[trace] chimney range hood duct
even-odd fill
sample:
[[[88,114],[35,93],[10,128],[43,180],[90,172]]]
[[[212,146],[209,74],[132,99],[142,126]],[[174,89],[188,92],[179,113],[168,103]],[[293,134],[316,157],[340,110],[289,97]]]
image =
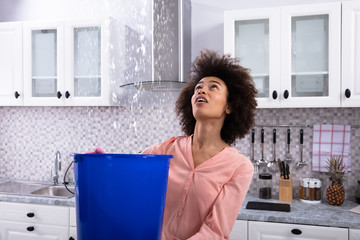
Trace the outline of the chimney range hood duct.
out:
[[[153,24],[152,31],[152,79],[148,80],[129,83],[121,85],[120,88],[142,90],[154,92],[180,92],[187,82],[184,78],[190,71],[191,67],[191,4],[190,0],[153,0],[152,15]]]

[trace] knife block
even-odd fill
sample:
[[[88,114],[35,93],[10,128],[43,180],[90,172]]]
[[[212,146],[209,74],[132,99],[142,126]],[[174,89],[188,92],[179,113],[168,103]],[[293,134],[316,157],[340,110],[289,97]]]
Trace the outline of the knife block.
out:
[[[280,201],[284,201],[291,202],[293,198],[293,186],[292,177],[290,173],[289,178],[290,179],[285,179],[282,177],[280,177],[279,182],[279,199]]]

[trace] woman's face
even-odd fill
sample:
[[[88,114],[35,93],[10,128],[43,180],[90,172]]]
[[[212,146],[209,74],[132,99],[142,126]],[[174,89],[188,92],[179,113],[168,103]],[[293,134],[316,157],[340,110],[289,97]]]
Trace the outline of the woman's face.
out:
[[[217,77],[209,76],[210,77],[205,77],[199,81],[197,85],[195,86],[194,93],[191,100],[192,108],[193,115],[196,120],[209,120],[214,119],[225,120],[226,114],[230,114],[230,110],[229,106],[227,102],[228,92],[227,86],[226,86],[224,81]]]

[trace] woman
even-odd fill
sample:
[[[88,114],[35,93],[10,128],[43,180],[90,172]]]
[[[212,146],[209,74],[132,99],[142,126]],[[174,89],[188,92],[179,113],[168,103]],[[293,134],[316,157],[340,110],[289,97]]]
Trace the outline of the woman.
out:
[[[170,165],[162,235],[162,240],[175,239],[190,239],[195,240],[228,239],[232,228],[251,182],[253,174],[253,165],[247,158],[230,145],[238,138],[243,138],[254,124],[254,112],[257,104],[255,98],[257,91],[247,69],[240,66],[236,60],[227,55],[222,56],[206,49],[193,63],[191,80],[182,91],[176,103],[176,112],[179,117],[182,129],[187,136],[173,137],[162,143],[153,146],[145,150],[142,154],[162,154],[173,155]]]

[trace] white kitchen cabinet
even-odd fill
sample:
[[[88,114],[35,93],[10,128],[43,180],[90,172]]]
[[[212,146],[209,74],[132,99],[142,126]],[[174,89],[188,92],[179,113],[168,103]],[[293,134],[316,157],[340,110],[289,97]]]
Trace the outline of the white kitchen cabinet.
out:
[[[270,222],[260,222],[248,221],[248,240],[288,240],[288,239],[297,240],[303,239],[310,240],[341,240],[348,239],[348,228],[341,228],[325,227],[305,225],[295,224],[272,223]]]
[[[360,66],[359,68],[360,60],[360,1],[350,1],[352,2],[345,1],[342,5],[342,78],[341,97],[342,107],[360,107]]]
[[[0,202],[0,239],[9,240],[39,240],[37,239],[46,240],[64,240],[68,239],[69,233],[69,207],[50,206],[31,204]]]
[[[62,226],[58,226],[39,224],[32,224],[24,222],[20,222],[6,221],[0,220],[0,239],[9,240],[68,240],[68,231],[67,227]]]
[[[281,35],[282,42],[281,69],[281,107],[340,107],[340,99],[339,94],[341,74],[340,75],[341,57],[341,2],[336,3],[315,4],[300,6],[281,7]],[[284,94],[288,90],[288,99]]]
[[[226,11],[224,17],[224,48],[225,52],[239,57],[243,66],[252,69],[252,75],[259,93],[257,97],[259,108],[296,107],[340,107],[339,91],[340,87],[340,73],[341,3],[327,3],[296,6],[261,9]]]
[[[0,81],[0,106],[18,106],[23,104],[22,60],[22,22],[10,22],[8,23],[0,23]]]
[[[24,22],[23,25],[23,32],[24,98],[24,105],[29,106],[98,106],[109,105],[110,101],[109,84],[109,53],[108,49],[109,29],[109,20],[70,20],[68,21]]]
[[[65,104],[63,95],[64,89],[64,54],[65,50],[64,43],[64,25],[62,21],[48,21],[44,22],[23,22],[23,44],[24,88],[24,105],[31,105],[61,106]]]
[[[240,64],[251,69],[251,73],[258,91],[257,99],[259,107],[280,107],[280,102],[277,96],[280,89],[280,12],[280,8],[269,8],[265,9],[227,11],[224,16],[224,34],[225,40],[224,53],[229,53],[236,57],[240,58]]]
[[[349,229],[349,240],[360,240],[360,229]]]
[[[88,20],[66,21],[65,26],[65,50],[66,54],[65,57],[66,61],[65,65],[66,73],[65,90],[66,105],[81,106],[105,106],[110,104],[109,83],[109,51],[107,50],[109,39],[109,19],[105,20]]]
[[[244,220],[236,220],[231,233],[230,236],[230,240],[247,240],[248,232],[248,221]]]
[[[75,207],[71,207],[70,210],[70,217],[69,234],[69,238],[67,239],[71,240],[75,240],[77,239],[77,235],[76,220],[76,211]]]

